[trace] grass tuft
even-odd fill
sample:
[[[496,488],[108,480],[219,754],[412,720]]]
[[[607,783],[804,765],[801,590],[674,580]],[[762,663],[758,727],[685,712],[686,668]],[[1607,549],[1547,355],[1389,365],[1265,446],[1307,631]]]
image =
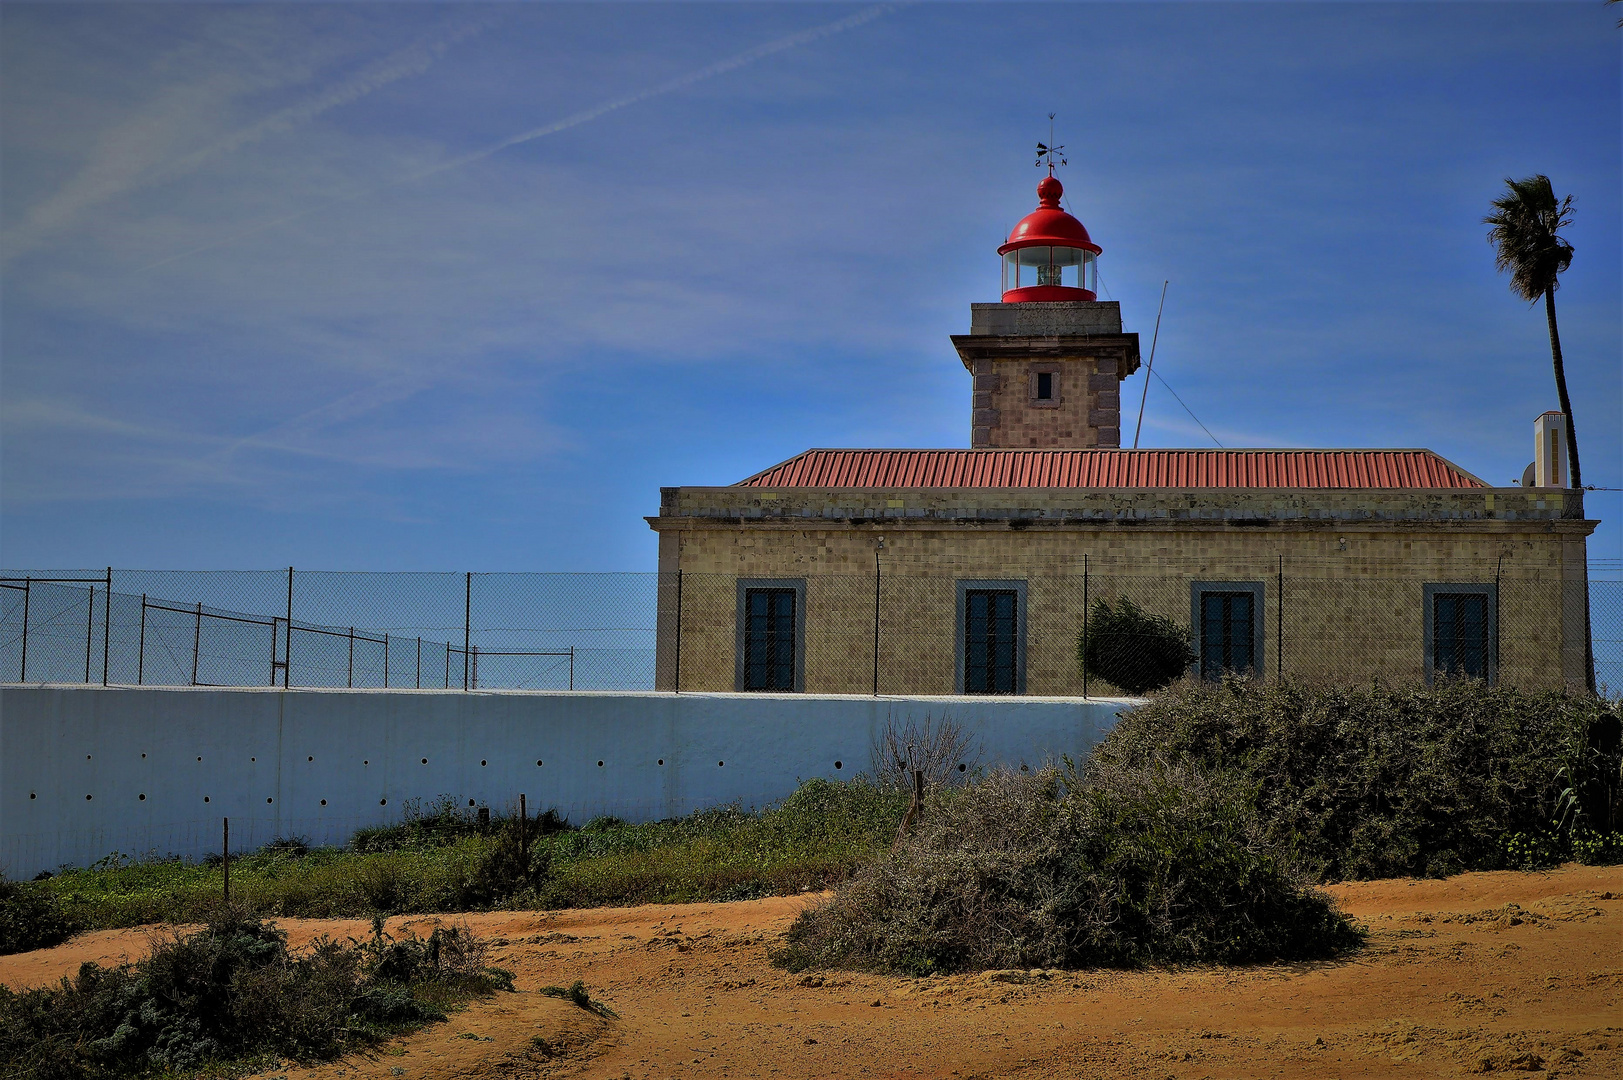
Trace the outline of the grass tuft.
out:
[[[610,1019],[618,1019],[618,1014],[604,1003],[591,998],[583,981],[577,979],[569,987],[553,986],[542,987],[539,991],[542,995],[567,999],[579,1007],[602,1017]]]

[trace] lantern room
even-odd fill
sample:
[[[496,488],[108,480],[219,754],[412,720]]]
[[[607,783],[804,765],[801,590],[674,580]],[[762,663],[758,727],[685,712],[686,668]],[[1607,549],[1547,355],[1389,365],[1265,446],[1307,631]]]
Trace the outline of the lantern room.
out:
[[[1095,301],[1097,293],[1097,257],[1103,250],[1092,241],[1083,223],[1059,207],[1064,186],[1051,174],[1036,187],[1040,206],[1018,223],[998,250],[1003,260],[1002,295],[1003,303]]]

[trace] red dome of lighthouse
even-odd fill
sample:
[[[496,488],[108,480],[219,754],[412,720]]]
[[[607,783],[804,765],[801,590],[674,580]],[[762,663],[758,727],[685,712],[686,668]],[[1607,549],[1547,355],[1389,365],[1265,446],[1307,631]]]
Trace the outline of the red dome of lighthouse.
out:
[[[1095,301],[1095,259],[1102,251],[1079,220],[1059,207],[1064,186],[1052,175],[1043,178],[1037,188],[1039,207],[1020,220],[997,251],[1004,259],[1004,279],[1003,302]]]

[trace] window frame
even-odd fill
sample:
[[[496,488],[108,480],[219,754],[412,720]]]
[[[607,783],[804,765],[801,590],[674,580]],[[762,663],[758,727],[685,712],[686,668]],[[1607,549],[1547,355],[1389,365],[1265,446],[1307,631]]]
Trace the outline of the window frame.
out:
[[[1026,694],[1027,616],[1027,581],[1023,579],[960,579],[955,582],[956,599],[955,616],[955,694],[966,695],[965,678],[967,639],[967,594],[972,591],[1013,591],[1016,595],[1015,687],[1011,694],[1017,696]],[[984,694],[978,693],[973,696],[1005,696],[997,693]]]
[[[1497,585],[1491,582],[1466,582],[1462,583],[1424,583],[1422,596],[1423,646],[1423,674],[1426,685],[1433,685],[1437,674],[1435,629],[1436,625],[1436,599],[1444,595],[1479,595],[1486,598],[1486,654],[1484,660],[1484,682],[1491,686],[1497,683],[1499,672],[1498,654],[1499,650],[1498,606]]]
[[[1249,674],[1259,677],[1266,673],[1266,583],[1259,580],[1228,581],[1220,580],[1197,580],[1190,583],[1190,629],[1193,658],[1191,673],[1198,678],[1204,678],[1205,667],[1203,654],[1204,636],[1202,632],[1202,599],[1208,593],[1248,593],[1252,595],[1253,613],[1252,645],[1254,662]]]
[[[1058,409],[1062,407],[1063,399],[1061,392],[1061,377],[1064,372],[1064,365],[1052,362],[1039,362],[1028,365],[1027,372],[1027,402],[1030,407],[1045,409]],[[1043,374],[1051,375],[1051,398],[1038,398],[1039,376]]]
[[[739,578],[736,583],[735,620],[735,691],[743,693],[804,693],[805,681],[805,652],[806,578]],[[747,600],[749,592],[756,590],[774,590],[793,591],[795,595],[794,632],[794,668],[792,690],[753,690],[748,687],[747,668],[748,607]]]

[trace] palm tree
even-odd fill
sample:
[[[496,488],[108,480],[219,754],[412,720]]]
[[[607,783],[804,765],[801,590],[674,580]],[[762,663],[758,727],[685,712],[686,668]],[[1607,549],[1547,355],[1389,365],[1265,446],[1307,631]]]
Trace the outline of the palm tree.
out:
[[[1487,239],[1496,246],[1496,268],[1510,273],[1510,290],[1530,303],[1544,299],[1560,408],[1565,415],[1572,488],[1582,490],[1581,473],[1574,421],[1566,384],[1553,295],[1559,286],[1559,275],[1569,267],[1575,249],[1558,234],[1560,229],[1571,224],[1572,196],[1556,199],[1549,177],[1541,174],[1519,180],[1506,177],[1507,193],[1492,202],[1495,212],[1485,217],[1482,222],[1491,226]]]

